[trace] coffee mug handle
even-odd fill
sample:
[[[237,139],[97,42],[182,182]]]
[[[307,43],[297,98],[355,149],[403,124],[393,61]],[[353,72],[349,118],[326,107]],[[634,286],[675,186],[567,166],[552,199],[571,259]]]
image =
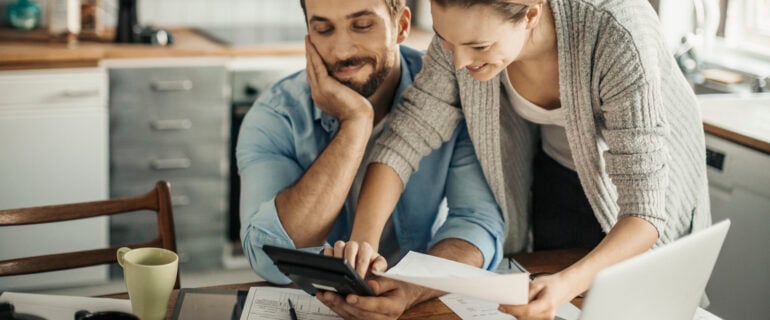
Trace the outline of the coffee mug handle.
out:
[[[117,260],[121,267],[124,267],[124,255],[131,250],[130,248],[126,247],[122,247],[117,250]]]

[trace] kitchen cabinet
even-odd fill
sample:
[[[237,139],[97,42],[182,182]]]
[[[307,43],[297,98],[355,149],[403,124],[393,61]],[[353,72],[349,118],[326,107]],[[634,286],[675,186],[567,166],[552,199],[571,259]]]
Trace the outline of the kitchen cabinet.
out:
[[[0,144],[2,151],[0,164],[0,209],[6,209],[108,199],[108,158],[107,72],[101,68],[72,69],[12,71],[0,72]],[[80,221],[61,222],[32,226],[0,227],[0,260],[35,255],[107,247],[109,233],[107,217],[101,217]],[[76,270],[0,278],[0,291],[8,289],[31,289],[41,287],[50,288],[107,281],[107,266],[98,266]]]
[[[220,268],[227,204],[229,164],[227,153],[229,142],[229,88],[224,60],[191,58],[187,59],[149,59],[142,61],[108,61],[110,84],[110,175],[111,197],[120,197],[140,194],[158,180],[170,182],[176,235],[181,271],[202,271]],[[145,241],[155,236],[153,214],[141,215],[137,217],[114,217],[111,222],[112,242],[118,244],[128,241]]]
[[[712,217],[715,222],[730,218],[732,224],[706,290],[711,302],[709,310],[725,319],[748,319],[770,314],[770,264],[770,205],[770,154],[751,149],[721,138],[707,134],[706,141]]]

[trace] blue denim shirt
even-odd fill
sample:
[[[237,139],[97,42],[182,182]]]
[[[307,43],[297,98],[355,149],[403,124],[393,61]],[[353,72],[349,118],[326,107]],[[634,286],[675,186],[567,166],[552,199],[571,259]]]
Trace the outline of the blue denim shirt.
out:
[[[241,183],[241,236],[244,252],[253,270],[265,280],[279,284],[287,284],[291,281],[278,270],[261,248],[265,244],[319,253],[321,247],[297,248],[284,229],[278,217],[275,202],[276,195],[299,179],[335,136],[339,126],[338,121],[314,106],[305,72],[301,71],[280,81],[258,99],[245,117],[239,134],[236,153]],[[476,246],[484,256],[484,268],[494,269],[501,259],[504,236],[504,224],[501,212],[483,175],[465,124],[461,122],[450,140],[421,160],[419,169],[409,180],[391,217],[399,247],[403,254],[410,250],[425,252],[439,241],[450,238],[462,239]],[[422,65],[422,53],[401,45],[401,77],[394,106],[400,102],[400,95],[412,82]],[[355,208],[343,207],[328,236],[327,244],[340,240],[347,240],[350,236]],[[444,197],[447,201],[448,211],[446,220],[433,235],[431,230]]]

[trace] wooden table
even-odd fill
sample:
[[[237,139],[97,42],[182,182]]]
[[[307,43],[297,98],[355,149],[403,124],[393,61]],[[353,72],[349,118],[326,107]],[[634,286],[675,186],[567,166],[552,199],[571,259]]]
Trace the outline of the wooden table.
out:
[[[513,258],[526,268],[530,273],[547,272],[552,273],[557,272],[565,268],[581,258],[588,253],[588,250],[582,249],[569,249],[567,250],[560,250],[539,252],[515,255]],[[460,318],[438,299],[431,299],[415,306],[407,311],[400,319],[424,319],[428,318],[437,320],[450,319],[455,320]],[[269,286],[270,284],[266,282],[254,282],[206,287],[211,289],[238,290],[249,290],[250,287],[259,286]],[[168,309],[166,318],[170,318],[173,312],[179,292],[179,290],[174,290],[171,295],[168,305]],[[127,293],[108,295],[107,297],[116,298],[128,299]],[[576,298],[571,302],[580,308],[583,302],[581,298]]]

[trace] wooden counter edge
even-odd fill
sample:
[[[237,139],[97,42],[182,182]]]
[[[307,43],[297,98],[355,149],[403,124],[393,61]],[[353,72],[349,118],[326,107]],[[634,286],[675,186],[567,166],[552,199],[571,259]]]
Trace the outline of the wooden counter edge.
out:
[[[770,143],[763,141],[726,129],[704,122],[704,131],[711,134],[716,136],[736,143],[760,152],[770,155]]]

